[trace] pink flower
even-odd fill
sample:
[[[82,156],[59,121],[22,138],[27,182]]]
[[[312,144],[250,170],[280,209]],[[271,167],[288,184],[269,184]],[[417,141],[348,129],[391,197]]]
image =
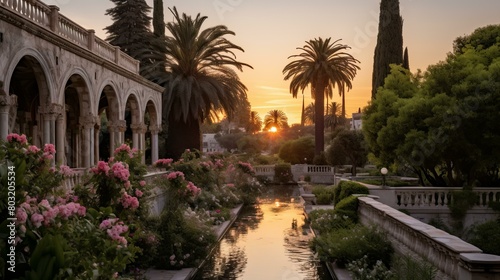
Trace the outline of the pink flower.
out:
[[[26,222],[28,216],[24,208],[20,207],[16,209],[16,214],[17,222],[23,224]]]
[[[129,171],[124,165],[122,162],[115,162],[111,168],[112,173],[114,177],[124,182],[126,182],[128,179],[130,175]]]
[[[86,207],[80,205],[78,208],[77,213],[79,216],[83,216],[82,217],[86,215]]]
[[[99,228],[102,230],[110,228],[111,226],[115,224],[115,222],[119,219],[115,218],[111,218],[109,219],[103,220],[100,225]]]
[[[167,159],[161,159],[157,160],[154,164],[154,166],[159,167],[166,167],[170,166],[170,165],[173,161],[173,159],[169,158]]]
[[[31,216],[31,221],[37,229],[38,228],[42,225],[42,223],[44,220],[44,219],[43,215],[39,214],[40,213],[36,213]]]
[[[127,209],[127,208],[136,209],[139,207],[139,202],[137,198],[137,197],[130,196],[129,194],[125,192],[122,196],[121,201],[122,206]]]
[[[135,190],[135,195],[140,198],[141,197],[143,196],[143,192],[138,189]]]
[[[127,189],[129,189],[131,185],[130,181],[127,181],[127,183],[126,181],[124,185],[125,189],[129,190]]]
[[[225,185],[228,187],[233,188],[236,186],[234,184],[230,183],[229,183]]]
[[[103,161],[99,161],[97,165],[97,167],[91,168],[91,172],[95,174],[107,174],[110,169],[110,168],[107,162]]]
[[[201,189],[195,186],[192,182],[188,182],[187,186],[186,187],[190,193],[194,196],[197,196],[201,191]]]
[[[130,146],[129,146],[126,144],[122,144],[122,145],[115,149],[114,154],[116,155],[121,152],[126,152],[126,153],[130,154],[131,151]]]
[[[7,135],[7,141],[11,143],[14,142],[21,143],[19,144],[23,145],[27,144],[27,140],[26,135],[23,134],[21,135],[14,133],[12,133]]]
[[[50,144],[45,144],[44,149],[44,153],[52,155],[54,155],[56,152],[54,145],[49,143]]]
[[[166,177],[167,179],[172,180],[176,179],[178,177],[182,178],[180,179],[185,179],[184,174],[183,172],[177,171],[173,171],[175,172],[170,172]]]
[[[28,148],[26,153],[29,154],[35,154],[41,151],[40,150],[37,146],[32,145],[31,144]]]
[[[69,176],[73,175],[73,171],[69,166],[65,165],[61,165],[59,168],[59,173],[64,176]]]
[[[141,180],[139,183],[140,186],[143,187],[147,184],[146,183],[144,180]]]

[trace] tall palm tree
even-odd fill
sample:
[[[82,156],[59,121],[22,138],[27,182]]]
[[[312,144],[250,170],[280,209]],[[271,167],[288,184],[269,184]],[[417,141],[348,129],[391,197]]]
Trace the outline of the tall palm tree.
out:
[[[332,132],[340,122],[340,118],[342,117],[341,112],[341,105],[336,102],[332,102],[329,104],[327,104],[327,111],[325,117],[325,125],[329,126],[331,128]]]
[[[164,120],[168,122],[168,133],[166,146],[166,156],[178,159],[185,149],[201,149],[201,135],[200,126],[205,120],[217,119],[218,114],[233,115],[236,105],[246,99],[247,88],[240,80],[235,70],[242,71],[244,66],[253,68],[249,65],[236,60],[235,50],[243,51],[243,49],[227,40],[224,36],[236,34],[225,26],[219,25],[205,29],[202,26],[207,17],[198,15],[194,18],[185,14],[179,15],[175,7],[171,11],[175,20],[165,25],[171,36],[165,36],[166,62],[167,76],[164,85],[166,89],[163,98],[163,106]]]
[[[315,106],[314,102],[311,102],[304,110],[304,120],[305,124],[312,125],[315,123]]]
[[[259,115],[258,112],[254,111],[251,111],[250,114],[248,123],[248,127],[246,128],[247,132],[253,134],[261,130],[262,124],[263,123],[262,120]]]
[[[288,128],[288,119],[286,115],[283,111],[279,110],[270,110],[266,115],[264,119],[264,130],[268,130],[274,127],[278,129]]]
[[[304,91],[306,87],[310,86],[312,98],[315,99],[315,155],[320,155],[324,148],[324,100],[325,94],[332,98],[333,88],[337,87],[340,93],[346,88],[352,88],[352,80],[360,68],[356,64],[360,62],[345,51],[351,47],[345,45],[339,44],[340,39],[331,43],[331,38],[324,39],[318,38],[306,42],[306,46],[297,48],[303,52],[288,58],[297,58],[285,66],[283,70],[285,80],[291,79],[290,86],[290,91],[295,99],[299,91]]]

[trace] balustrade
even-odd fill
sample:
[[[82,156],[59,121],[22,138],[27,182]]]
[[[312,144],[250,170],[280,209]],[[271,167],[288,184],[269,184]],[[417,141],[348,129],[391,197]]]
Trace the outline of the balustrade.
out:
[[[139,61],[118,50],[118,54],[116,54],[115,47],[101,39],[94,36],[94,30],[88,30],[74,22],[65,16],[60,14],[57,6],[49,6],[39,1],[29,0],[0,0],[0,4],[10,10],[51,31],[83,48],[87,49],[104,58],[134,73],[139,74]]]
[[[492,255],[485,254],[478,248],[464,241],[441,230],[435,228],[371,198],[367,197],[360,197],[358,211],[360,222],[366,225],[375,225],[386,233],[398,252],[404,254],[415,254],[421,258],[425,259],[437,267],[440,271],[439,279],[475,279],[479,274],[491,276],[495,273],[490,267],[500,267],[500,257]],[[481,259],[487,259],[492,260],[488,263],[484,262],[480,264]],[[474,267],[474,269],[463,269],[468,267]],[[491,279],[489,278],[477,278],[480,279]]]
[[[398,187],[394,188],[396,197],[395,197],[397,206],[401,208],[417,208],[421,207],[430,208],[441,208],[439,207],[447,208],[453,198],[452,192],[463,190],[460,188],[444,188],[422,187]],[[475,207],[480,208],[485,208],[489,207],[490,202],[500,202],[500,189],[496,188],[476,188],[472,191],[477,195],[477,201]]]

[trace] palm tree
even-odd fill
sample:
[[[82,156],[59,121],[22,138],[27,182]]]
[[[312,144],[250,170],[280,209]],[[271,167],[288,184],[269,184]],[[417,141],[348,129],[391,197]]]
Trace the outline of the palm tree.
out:
[[[304,110],[304,120],[305,124],[312,125],[315,123],[315,106],[314,102],[311,102]]]
[[[332,131],[333,131],[340,122],[340,118],[342,117],[341,113],[341,105],[336,102],[332,102],[329,104],[327,104],[327,111],[325,117],[325,124],[330,127]]]
[[[253,68],[249,65],[236,60],[235,50],[243,51],[242,48],[232,43],[223,37],[236,34],[220,24],[203,30],[202,26],[207,17],[198,15],[194,18],[183,13],[181,17],[175,7],[171,11],[174,16],[174,21],[165,25],[171,36],[165,36],[166,62],[167,76],[164,85],[166,89],[163,98],[163,105],[164,121],[168,121],[166,156],[178,159],[185,149],[201,149],[201,136],[200,125],[206,120],[217,119],[218,114],[233,115],[237,105],[246,99],[247,88],[240,80],[235,70],[242,71],[244,66]]]
[[[270,110],[266,115],[264,119],[264,130],[268,130],[274,127],[278,129],[288,128],[288,119],[286,115],[283,111],[279,110]]]
[[[341,95],[345,88],[352,88],[352,80],[360,68],[355,64],[360,62],[349,54],[344,51],[350,48],[348,46],[337,43],[341,40],[330,42],[331,38],[324,40],[320,38],[307,41],[305,47],[297,48],[303,52],[288,58],[298,58],[285,66],[283,70],[285,80],[291,79],[290,86],[290,91],[295,99],[299,91],[304,91],[306,87],[310,86],[312,98],[315,99],[315,155],[320,155],[324,148],[324,97],[326,95],[332,98],[333,88],[337,87]]]
[[[246,128],[247,132],[253,134],[261,130],[262,124],[263,123],[262,120],[259,115],[258,112],[254,111],[251,111],[250,114],[248,123],[248,127]]]

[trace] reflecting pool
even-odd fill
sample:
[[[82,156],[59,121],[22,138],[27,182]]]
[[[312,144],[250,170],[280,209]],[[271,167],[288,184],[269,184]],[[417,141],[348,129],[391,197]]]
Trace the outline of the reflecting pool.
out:
[[[327,270],[315,257],[308,244],[312,236],[307,227],[303,227],[304,223],[303,211],[297,197],[297,187],[273,186],[268,193],[260,199],[258,204],[245,207],[239,217],[223,238],[212,257],[198,273],[195,279],[239,279],[258,280],[262,279],[299,280],[305,279],[310,280],[316,279],[327,280],[331,279]]]

